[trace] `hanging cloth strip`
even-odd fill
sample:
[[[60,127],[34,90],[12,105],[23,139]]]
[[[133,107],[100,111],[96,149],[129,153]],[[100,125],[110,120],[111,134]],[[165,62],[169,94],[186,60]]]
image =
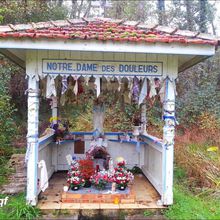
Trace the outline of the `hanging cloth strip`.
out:
[[[97,99],[99,96],[101,91],[100,78],[98,75],[95,79],[95,82],[94,83],[96,87],[97,95]]]
[[[157,93],[156,92],[155,84],[154,79],[150,79],[150,90],[149,97],[151,98],[155,96],[156,96]]]
[[[166,80],[164,80],[162,84],[162,86],[159,92],[160,100],[161,103],[163,103],[165,98],[165,94],[166,84]]]
[[[62,89],[61,93],[63,96],[66,91],[67,91],[68,87],[67,81],[67,77],[64,75],[62,78]]]
[[[51,98],[52,95],[56,96],[57,95],[56,91],[55,80],[54,76],[48,75],[47,78],[47,83],[46,94],[46,98]]]
[[[77,96],[78,92],[78,78],[76,75],[74,78],[75,82],[74,89],[73,90],[75,95]]]
[[[141,90],[139,97],[138,106],[139,104],[140,106],[141,102],[142,104],[145,99],[147,95],[147,78],[144,78],[144,79]]]
[[[135,102],[138,103],[139,95],[139,81],[137,77],[135,75],[134,80],[132,92],[133,96]]]

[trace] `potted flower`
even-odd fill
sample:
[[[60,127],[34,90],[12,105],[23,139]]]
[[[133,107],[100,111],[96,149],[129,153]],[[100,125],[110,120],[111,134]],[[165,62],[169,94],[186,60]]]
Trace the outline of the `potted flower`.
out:
[[[106,185],[107,184],[109,180],[108,173],[106,170],[102,170],[102,171],[97,172],[93,175],[91,176],[90,180],[93,185],[98,189],[101,190],[105,189]]]
[[[134,136],[138,136],[140,132],[139,132],[141,124],[141,120],[139,112],[137,112],[134,116],[132,122],[133,120],[133,134]]]
[[[77,190],[85,184],[85,181],[81,174],[81,172],[79,170],[79,165],[77,161],[74,161],[71,165],[71,166],[67,174],[68,175],[67,182],[72,190]]]
[[[121,190],[125,190],[129,182],[133,180],[134,178],[133,174],[129,171],[127,169],[125,165],[125,161],[122,161],[118,163],[116,169],[115,167],[115,172],[113,177],[113,181],[115,182],[118,189]]]
[[[79,169],[83,178],[84,178],[85,182],[84,187],[86,187],[86,188],[91,186],[90,177],[95,173],[94,164],[93,166],[93,161],[90,159],[81,159],[83,160],[79,160]]]

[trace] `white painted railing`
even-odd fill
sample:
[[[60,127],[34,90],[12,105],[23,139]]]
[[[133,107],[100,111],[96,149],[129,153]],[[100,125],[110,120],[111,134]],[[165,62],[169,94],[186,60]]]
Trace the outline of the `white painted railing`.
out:
[[[155,188],[159,193],[161,196],[162,194],[162,144],[161,140],[157,139],[157,138],[150,135],[142,135],[142,137],[146,143],[144,153],[144,164],[141,168],[143,172],[148,179]]]
[[[40,138],[39,139],[39,147],[38,160],[38,164],[41,160],[45,161],[45,163],[47,171],[48,179],[51,177],[54,172],[54,166],[52,162],[53,153],[52,155],[53,148],[50,146],[53,145],[53,134],[48,134],[50,135],[46,135]],[[41,180],[40,179],[40,175],[42,171],[41,168],[38,167],[38,195],[41,191],[39,185]]]

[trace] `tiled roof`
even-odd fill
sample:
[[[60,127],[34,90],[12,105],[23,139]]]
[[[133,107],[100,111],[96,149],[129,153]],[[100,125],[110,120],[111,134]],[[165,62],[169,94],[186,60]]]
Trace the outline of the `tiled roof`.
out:
[[[204,44],[217,45],[218,42],[216,38],[212,35],[195,32],[193,32],[186,30],[185,31],[170,27],[162,26],[151,24],[146,24],[135,21],[114,20],[110,19],[103,18],[83,19],[73,19],[44,22],[33,23],[27,24],[21,24],[0,26],[0,38],[35,38],[33,39],[42,38],[65,39],[97,40],[104,41],[119,41],[138,42],[145,43],[143,42],[152,43],[160,42],[165,43],[170,43],[177,42],[175,43],[194,44]]]

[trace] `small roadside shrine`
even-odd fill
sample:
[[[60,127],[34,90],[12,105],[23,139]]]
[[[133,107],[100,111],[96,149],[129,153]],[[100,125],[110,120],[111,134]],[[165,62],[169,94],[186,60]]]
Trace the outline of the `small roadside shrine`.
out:
[[[114,172],[115,160],[119,162],[118,169],[123,166],[125,159],[127,168],[139,167],[152,187],[159,196],[157,203],[161,205],[171,205],[173,201],[173,164],[175,127],[176,123],[175,112],[176,80],[179,73],[205,59],[214,55],[218,42],[214,37],[207,34],[185,31],[174,28],[142,23],[134,21],[113,20],[105,18],[83,19],[56,21],[0,26],[0,52],[26,70],[28,85],[27,93],[28,97],[27,150],[26,154],[27,166],[27,192],[26,197],[28,204],[37,205],[39,194],[48,187],[48,181],[54,173],[72,168],[70,175],[77,176],[79,167],[78,159],[90,156],[95,164],[94,168],[98,172],[102,165],[107,171]],[[104,90],[111,90],[115,93],[124,93],[125,99],[134,99],[141,110],[140,126],[135,128],[134,133],[110,132],[103,132],[103,112],[102,105],[94,106],[93,131],[77,132],[69,133],[69,137],[65,141],[63,136],[54,141],[54,134],[58,129],[59,106],[60,102],[65,106],[65,93],[71,86],[74,96],[78,95],[79,87],[91,85],[95,90],[97,100]],[[164,127],[162,140],[148,134],[146,130],[146,97],[152,97],[159,93],[163,106],[163,113]],[[39,95],[44,95],[52,100],[53,131],[40,138],[38,133],[39,101]],[[61,189],[56,189],[66,193],[61,195],[63,202],[84,202],[74,200],[74,193],[69,193],[69,188],[61,185]],[[120,201],[135,203],[135,195],[128,192],[134,193],[135,185],[132,189],[127,189],[128,195],[123,194],[116,198]],[[58,91],[57,80],[60,79],[61,91],[61,99],[57,98]],[[108,178],[106,173],[102,174],[102,180]],[[133,178],[128,171],[124,169],[131,180]],[[108,203],[114,197],[105,198]],[[93,204],[97,200],[90,200]],[[100,163],[101,158],[105,163]],[[141,188],[141,184],[135,188]],[[49,181],[49,186],[53,183]]]

